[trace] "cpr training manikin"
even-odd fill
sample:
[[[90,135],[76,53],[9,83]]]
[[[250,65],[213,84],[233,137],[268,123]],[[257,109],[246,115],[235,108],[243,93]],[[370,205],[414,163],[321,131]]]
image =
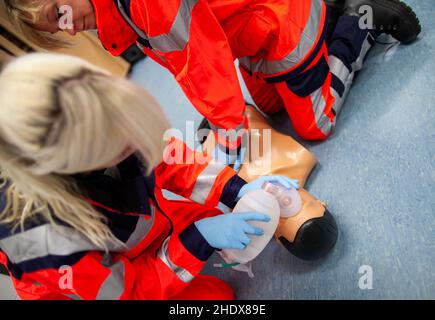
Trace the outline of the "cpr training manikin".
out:
[[[265,183],[262,189],[249,192],[239,200],[231,215],[240,212],[260,212],[268,214],[272,220],[268,222],[256,222],[252,224],[264,230],[264,236],[251,236],[251,242],[245,250],[223,250],[219,253],[226,262],[217,266],[230,266],[237,270],[247,272],[252,277],[251,262],[261,253],[273,236],[290,252],[297,257],[304,260],[315,260],[323,257],[333,248],[337,240],[338,232],[336,222],[324,203],[317,199],[303,188],[308,177],[317,162],[316,158],[306,149],[292,138],[280,133],[271,127],[261,113],[252,106],[248,106],[247,111],[250,127],[249,133],[251,142],[256,140],[261,147],[267,134],[271,136],[266,138],[270,141],[270,148],[260,148],[260,152],[246,152],[247,155],[238,175],[249,182],[263,175],[283,175],[299,181],[299,189],[287,189],[280,184]],[[215,146],[214,140],[210,134],[203,145],[204,151],[211,152]],[[269,159],[270,165],[264,165],[265,159]]]

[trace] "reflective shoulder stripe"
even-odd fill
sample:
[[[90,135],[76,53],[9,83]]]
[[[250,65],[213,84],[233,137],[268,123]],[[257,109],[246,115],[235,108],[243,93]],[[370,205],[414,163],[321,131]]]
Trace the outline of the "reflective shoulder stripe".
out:
[[[141,39],[149,42],[152,48],[162,53],[166,53],[176,51],[183,51],[189,40],[191,22],[193,9],[199,0],[180,0],[180,6],[175,19],[168,33],[165,33],[154,37],[149,36],[134,23],[124,9],[121,0],[116,0],[117,4],[122,16]],[[145,48],[144,44],[138,43],[139,47],[143,49]],[[156,54],[158,53],[153,50]]]
[[[289,71],[305,58],[314,46],[318,35],[324,9],[323,0],[311,0],[310,15],[296,47],[286,56],[280,60],[273,60],[261,59],[257,61],[253,61],[248,57],[239,58],[239,62],[248,70],[255,73],[261,73],[265,75],[275,75],[287,71]]]
[[[96,250],[100,251],[103,249],[98,247],[83,235],[79,232],[70,227],[62,226],[55,227],[49,224],[46,224],[0,240],[0,245],[12,263],[16,264],[35,259],[51,255],[60,256],[67,256],[79,252]],[[109,250],[115,252],[120,252],[126,249],[120,244],[108,243]]]
[[[189,40],[191,22],[193,9],[198,2],[198,0],[181,0],[179,9],[177,15],[171,28],[168,33],[153,37],[149,37],[149,40],[152,46],[159,51],[165,53],[175,51],[182,51],[186,46]]]
[[[98,300],[119,300],[125,289],[125,267],[124,262],[121,260],[109,267],[111,271],[109,275],[103,283],[100,288],[98,294],[96,298]]]
[[[194,277],[189,271],[174,264],[171,260],[169,256],[168,245],[170,238],[169,236],[164,242],[161,248],[158,253],[158,257],[175,273],[180,280],[186,283],[188,283],[192,281]]]
[[[226,165],[221,163],[214,160],[211,161],[198,177],[195,184],[190,197],[191,200],[200,204],[205,204],[206,200],[210,194],[215,182],[217,177],[226,167]]]

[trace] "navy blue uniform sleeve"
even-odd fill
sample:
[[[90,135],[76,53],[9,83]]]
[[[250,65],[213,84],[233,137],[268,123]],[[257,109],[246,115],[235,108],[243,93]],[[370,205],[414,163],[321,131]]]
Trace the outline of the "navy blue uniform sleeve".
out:
[[[220,198],[220,202],[231,208],[234,208],[237,202],[237,196],[240,190],[247,182],[243,179],[238,176],[239,175],[234,175],[226,184],[224,188]]]

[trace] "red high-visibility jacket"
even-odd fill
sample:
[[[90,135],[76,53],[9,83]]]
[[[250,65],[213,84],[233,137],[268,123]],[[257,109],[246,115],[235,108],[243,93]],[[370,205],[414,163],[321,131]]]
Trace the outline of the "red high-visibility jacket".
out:
[[[188,161],[194,159],[196,153],[187,148],[181,141],[173,140],[171,145],[181,148],[186,160],[184,164],[170,164],[163,162],[155,169],[152,177],[144,177],[136,157],[131,157],[117,166],[120,178],[116,179],[101,172],[78,178],[79,186],[83,186],[87,200],[108,219],[108,225],[113,233],[123,244],[107,243],[109,249],[107,253],[68,225],[61,224],[58,230],[42,219],[29,221],[23,230],[18,229],[14,231],[8,226],[0,224],[0,263],[5,265],[10,273],[15,287],[21,299],[169,299],[176,297],[186,289],[198,274],[214,250],[201,235],[193,223],[199,219],[223,213],[216,207],[219,201],[234,208],[237,193],[245,183],[230,167],[208,160],[203,164]],[[187,198],[184,200],[169,200],[162,195],[164,189]],[[174,148],[169,148],[164,159],[169,159]],[[4,193],[1,193],[0,205],[4,207]]]
[[[238,58],[242,66],[249,71],[263,77],[274,78],[295,70],[299,67],[306,68],[303,64],[314,52],[324,28],[326,7],[322,0],[130,0],[129,15],[134,26],[126,22],[125,13],[118,10],[118,0],[92,0],[95,10],[99,36],[102,43],[113,55],[119,55],[138,39],[138,34],[142,33],[141,38],[148,38],[149,48],[140,40],[138,44],[146,54],[166,68],[173,74],[188,98],[201,114],[207,118],[214,129],[239,129],[247,126],[245,119],[245,105],[233,60]],[[228,138],[224,143],[229,147],[236,147],[241,141]]]

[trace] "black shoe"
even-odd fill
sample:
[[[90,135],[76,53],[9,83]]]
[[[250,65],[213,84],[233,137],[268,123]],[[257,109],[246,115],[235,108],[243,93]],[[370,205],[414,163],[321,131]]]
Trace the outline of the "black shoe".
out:
[[[344,10],[344,15],[356,15],[360,16],[366,14],[366,11],[359,12],[359,7],[366,5],[371,7],[373,12],[373,27],[378,34],[384,33],[389,34],[402,43],[407,44],[415,40],[421,31],[419,20],[413,10],[407,5],[399,0],[346,0]]]

